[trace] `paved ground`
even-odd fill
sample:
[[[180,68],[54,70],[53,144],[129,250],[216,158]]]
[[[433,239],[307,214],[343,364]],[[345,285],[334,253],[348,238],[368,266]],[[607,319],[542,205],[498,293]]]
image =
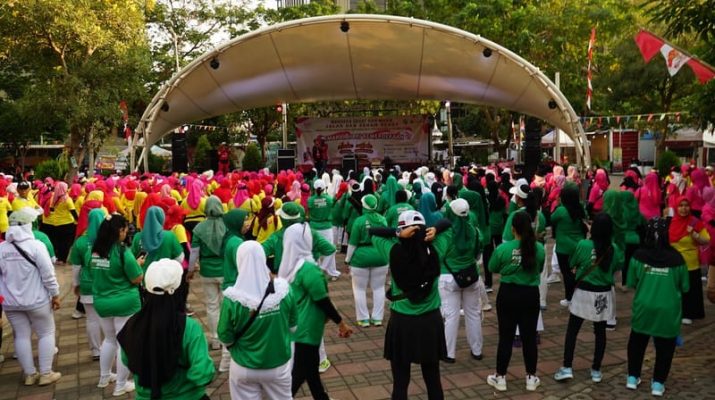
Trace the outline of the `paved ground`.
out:
[[[576,378],[565,384],[555,382],[551,377],[561,363],[563,339],[568,313],[557,304],[563,293],[563,286],[559,283],[550,285],[547,311],[543,313],[546,329],[540,342],[538,370],[543,384],[534,394],[524,390],[524,370],[521,352],[515,349],[509,371],[507,393],[496,393],[485,382],[486,376],[494,371],[497,339],[496,315],[494,311],[486,312],[483,324],[484,342],[484,359],[476,362],[470,358],[463,327],[460,332],[456,364],[442,364],[442,379],[446,399],[480,399],[484,398],[525,399],[575,399],[650,398],[649,384],[654,358],[652,346],[646,356],[641,388],[635,392],[625,390],[626,347],[629,331],[631,293],[617,293],[619,324],[616,331],[608,333],[608,345],[603,365],[604,381],[598,384],[591,383],[588,374],[593,347],[593,337],[589,326],[585,324],[580,335],[574,364]],[[111,398],[112,386],[104,390],[96,388],[99,365],[91,360],[84,331],[85,319],[75,320],[70,318],[75,299],[68,285],[71,277],[68,266],[58,266],[57,270],[62,288],[62,309],[56,313],[59,352],[55,368],[65,376],[55,385],[46,388],[21,386],[21,370],[18,362],[12,358],[13,348],[11,333],[6,321],[1,351],[7,360],[0,365],[0,399],[42,400],[91,399]],[[338,338],[335,326],[330,323],[326,332],[327,351],[334,366],[322,376],[331,396],[340,400],[372,400],[389,398],[391,390],[391,377],[388,363],[382,357],[384,328],[355,329],[355,334],[348,340]],[[677,350],[667,388],[666,397],[680,399],[715,399],[715,347],[710,342],[715,324],[715,306],[706,303],[707,318],[683,329],[685,345]],[[347,275],[330,285],[331,295],[336,305],[351,323],[355,322],[350,279]],[[229,399],[226,373],[217,375],[208,392],[212,399]],[[413,399],[427,399],[418,369],[414,368],[410,392]],[[191,302],[198,311],[196,316],[202,323],[206,321],[199,284],[192,288]],[[213,350],[212,355],[217,365],[221,354]],[[307,400],[306,392],[301,392],[298,398]],[[496,292],[489,297],[494,302]]]

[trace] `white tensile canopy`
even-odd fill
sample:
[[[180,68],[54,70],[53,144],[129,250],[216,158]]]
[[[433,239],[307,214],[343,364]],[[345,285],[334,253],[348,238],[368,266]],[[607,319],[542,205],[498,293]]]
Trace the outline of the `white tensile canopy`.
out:
[[[541,145],[548,147],[555,146],[556,142],[556,132],[557,131],[553,130],[548,133],[542,137],[541,141]],[[560,147],[574,147],[575,145],[574,141],[566,134],[562,131],[559,131],[559,137],[558,135],[559,143]]]
[[[199,57],[180,71],[160,89],[144,112],[132,143],[137,143],[140,136],[149,147],[181,125],[195,121],[242,110],[285,103],[301,103],[349,99],[442,100],[495,106],[537,117],[562,130],[577,143],[577,154],[581,164],[590,165],[588,144],[578,117],[567,100],[553,82],[529,62],[505,48],[480,36],[448,26],[427,21],[393,16],[346,14],[301,19],[266,27],[240,36]]]

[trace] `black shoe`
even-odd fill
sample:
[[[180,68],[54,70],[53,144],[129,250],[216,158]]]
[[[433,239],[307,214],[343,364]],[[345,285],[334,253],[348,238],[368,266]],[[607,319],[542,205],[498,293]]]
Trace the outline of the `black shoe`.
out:
[[[474,360],[478,360],[479,361],[483,359],[483,355],[482,354],[476,355],[473,353],[471,353],[471,355]]]
[[[455,358],[453,358],[445,356],[441,358],[441,361],[450,364],[454,364],[456,362]]]

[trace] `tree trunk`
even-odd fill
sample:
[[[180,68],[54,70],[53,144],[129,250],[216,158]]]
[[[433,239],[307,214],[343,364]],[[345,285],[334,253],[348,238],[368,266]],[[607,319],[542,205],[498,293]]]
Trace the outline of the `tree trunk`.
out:
[[[675,90],[675,85],[673,80],[668,76],[664,81],[660,91],[661,99],[661,105],[663,112],[668,113],[671,109],[672,101]],[[662,154],[665,150],[665,142],[667,138],[669,118],[667,114],[663,121],[664,123],[662,134],[658,140],[656,145],[658,154]]]
[[[67,182],[72,182],[76,176],[83,162],[86,149],[82,144],[84,136],[78,127],[72,127],[70,130],[69,141],[70,139],[69,148],[69,163],[70,163],[67,174]],[[76,162],[76,167],[72,162],[72,157]]]

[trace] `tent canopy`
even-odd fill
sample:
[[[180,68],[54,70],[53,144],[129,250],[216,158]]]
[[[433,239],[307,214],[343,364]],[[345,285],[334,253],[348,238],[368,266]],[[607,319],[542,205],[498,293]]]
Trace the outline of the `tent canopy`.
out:
[[[548,147],[555,146],[556,142],[556,131],[552,130],[541,138],[541,144]],[[559,131],[559,143],[561,147],[574,147],[575,145],[574,141],[567,135],[563,131]]]
[[[266,27],[238,37],[199,57],[180,71],[160,89],[144,113],[137,131],[150,146],[182,124],[242,110],[285,103],[301,103],[349,99],[444,100],[501,107],[539,118],[564,131],[579,144],[577,151],[584,164],[590,164],[586,141],[579,119],[568,101],[550,79],[527,61],[505,48],[480,36],[448,26],[422,20],[392,16],[349,14],[301,19]]]

